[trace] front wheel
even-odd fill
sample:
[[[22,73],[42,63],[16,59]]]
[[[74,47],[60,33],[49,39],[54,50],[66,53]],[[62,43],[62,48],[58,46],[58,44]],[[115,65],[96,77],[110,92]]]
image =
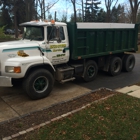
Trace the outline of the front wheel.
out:
[[[24,89],[31,99],[40,99],[45,97],[49,95],[52,90],[54,83],[54,79],[51,73],[48,71],[44,69],[39,69],[37,70],[30,73],[32,74],[28,75],[28,76],[23,82],[23,87]]]

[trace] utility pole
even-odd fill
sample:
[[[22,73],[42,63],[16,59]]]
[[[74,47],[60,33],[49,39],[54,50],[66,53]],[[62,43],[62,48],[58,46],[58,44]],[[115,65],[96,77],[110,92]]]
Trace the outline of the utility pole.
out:
[[[55,15],[54,19],[56,22],[56,17],[57,13],[55,10]]]
[[[46,19],[45,8],[45,0],[43,0],[43,9],[44,17],[44,21]]]

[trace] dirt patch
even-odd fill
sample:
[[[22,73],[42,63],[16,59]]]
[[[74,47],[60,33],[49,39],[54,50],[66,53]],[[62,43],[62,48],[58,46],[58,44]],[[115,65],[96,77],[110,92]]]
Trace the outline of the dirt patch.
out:
[[[6,122],[2,124],[0,124],[0,134],[1,138],[6,137],[10,135],[15,134],[19,132],[39,124],[51,120],[51,119],[59,116],[66,113],[81,107],[87,104],[105,97],[112,94],[115,94],[116,92],[105,89],[100,89],[100,90],[93,92],[87,94],[77,98],[73,99],[69,101],[57,104],[50,107],[46,109],[36,112],[30,114],[21,118],[19,118],[15,120],[8,122]]]

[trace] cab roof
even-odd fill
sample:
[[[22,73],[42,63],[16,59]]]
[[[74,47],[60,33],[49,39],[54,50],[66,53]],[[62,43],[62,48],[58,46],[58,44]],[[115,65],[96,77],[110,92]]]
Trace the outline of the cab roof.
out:
[[[31,21],[29,22],[21,23],[20,26],[49,26],[53,25],[51,22],[43,21]],[[55,22],[54,25],[63,26],[66,26],[66,23],[60,22]]]

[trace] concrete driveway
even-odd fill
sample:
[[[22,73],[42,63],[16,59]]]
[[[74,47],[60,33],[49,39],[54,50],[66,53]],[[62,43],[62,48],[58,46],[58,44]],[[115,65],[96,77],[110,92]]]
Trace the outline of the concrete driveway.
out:
[[[18,117],[26,115],[32,112],[46,108],[50,106],[59,102],[63,102],[67,100],[69,100],[73,98],[81,95],[86,93],[90,91],[91,90],[77,85],[71,82],[67,82],[69,83],[62,84],[56,83],[52,92],[50,95],[50,96],[40,100],[32,100],[23,92],[21,87],[4,88],[0,88],[0,123],[4,121],[10,120],[16,118],[14,117]]]

